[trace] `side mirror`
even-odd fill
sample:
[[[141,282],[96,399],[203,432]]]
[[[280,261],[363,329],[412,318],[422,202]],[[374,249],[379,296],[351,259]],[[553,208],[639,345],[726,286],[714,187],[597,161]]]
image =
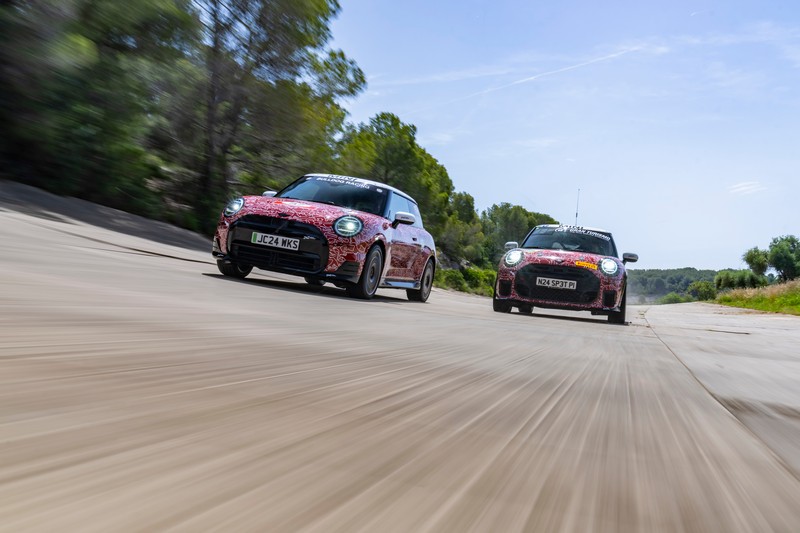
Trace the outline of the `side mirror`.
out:
[[[622,259],[623,263],[628,263],[628,262],[632,263],[638,261],[638,254],[632,253],[623,253]]]
[[[416,221],[416,217],[412,214],[407,212],[398,211],[395,215],[392,225],[395,229],[399,224],[413,225]]]
[[[505,243],[504,248],[506,251],[509,250],[514,249],[519,247],[518,242],[514,241],[509,241]]]
[[[272,197],[276,195],[277,193],[277,191],[273,191],[269,190],[268,191],[264,191],[261,196],[266,197]]]

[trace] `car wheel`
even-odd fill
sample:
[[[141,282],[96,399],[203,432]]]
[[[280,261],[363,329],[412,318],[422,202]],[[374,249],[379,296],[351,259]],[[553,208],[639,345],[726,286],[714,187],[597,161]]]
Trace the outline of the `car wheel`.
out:
[[[313,277],[309,276],[305,276],[307,277],[304,277],[306,283],[312,286],[323,286],[325,283],[325,281],[318,278]]]
[[[529,315],[532,314],[533,310],[533,306],[528,304],[524,304],[519,306],[519,311],[521,314],[525,314]]]
[[[430,295],[433,283],[434,275],[434,267],[433,263],[430,259],[426,264],[420,280],[420,289],[417,290],[413,289],[406,290],[408,299],[412,301],[426,302]]]
[[[621,303],[619,307],[620,310],[617,312],[613,312],[608,315],[608,322],[616,324],[626,324],[626,310],[627,290],[626,285],[623,288],[623,295]]]
[[[248,265],[242,265],[232,262],[217,261],[217,265],[218,269],[224,276],[237,278],[239,279],[243,279],[251,272],[253,267]]]
[[[498,299],[496,295],[497,293],[497,285],[498,281],[495,279],[492,302],[494,311],[502,313],[508,313],[512,310],[512,305],[507,301]]]
[[[353,285],[348,287],[347,291],[350,296],[362,299],[371,299],[377,291],[380,281],[383,265],[383,260],[381,248],[376,245],[371,248],[368,253],[359,280]]]

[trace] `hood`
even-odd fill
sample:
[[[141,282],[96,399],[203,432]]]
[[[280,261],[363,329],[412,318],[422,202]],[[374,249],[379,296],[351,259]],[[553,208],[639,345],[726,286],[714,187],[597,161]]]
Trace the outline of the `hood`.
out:
[[[340,217],[347,214],[354,214],[368,216],[375,216],[369,214],[332,205],[300,200],[257,196],[246,196],[244,208],[240,214],[255,214],[273,217],[304,220],[309,219],[321,220],[332,223]]]
[[[561,264],[569,266],[573,265],[578,266],[584,266],[588,268],[592,268],[590,265],[596,266],[600,260],[607,256],[583,252],[560,250],[530,249],[521,249],[524,253],[524,262],[528,263],[533,262],[541,262],[551,264]]]

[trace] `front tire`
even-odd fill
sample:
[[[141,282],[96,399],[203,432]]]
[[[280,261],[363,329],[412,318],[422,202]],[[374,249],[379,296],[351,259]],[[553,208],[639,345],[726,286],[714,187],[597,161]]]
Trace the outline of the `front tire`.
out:
[[[347,293],[352,297],[363,299],[370,299],[374,297],[379,285],[383,267],[383,255],[380,247],[375,244],[369,251],[365,260],[361,275],[358,281],[353,285],[347,288]]]
[[[434,268],[433,263],[430,259],[426,264],[420,281],[420,289],[407,289],[407,298],[412,301],[425,302],[427,301],[430,295],[433,283],[434,275]]]
[[[621,303],[619,307],[620,310],[617,312],[613,312],[608,315],[608,322],[615,324],[626,324],[626,312],[627,290],[626,283],[623,287],[623,295]]]
[[[217,262],[218,269],[224,276],[243,279],[251,272],[253,267],[249,265],[244,266],[234,262],[227,262],[219,260]]]
[[[501,300],[497,298],[497,280],[495,280],[495,286],[494,284],[492,303],[493,307],[493,311],[501,313],[511,313],[512,306],[507,300]]]

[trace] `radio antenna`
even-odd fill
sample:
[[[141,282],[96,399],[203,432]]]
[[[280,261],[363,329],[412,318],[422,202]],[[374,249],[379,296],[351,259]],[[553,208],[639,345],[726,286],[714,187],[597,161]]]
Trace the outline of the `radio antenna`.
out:
[[[578,188],[576,205],[575,224],[577,227],[578,223],[578,218],[579,204],[580,192],[580,188]]]

